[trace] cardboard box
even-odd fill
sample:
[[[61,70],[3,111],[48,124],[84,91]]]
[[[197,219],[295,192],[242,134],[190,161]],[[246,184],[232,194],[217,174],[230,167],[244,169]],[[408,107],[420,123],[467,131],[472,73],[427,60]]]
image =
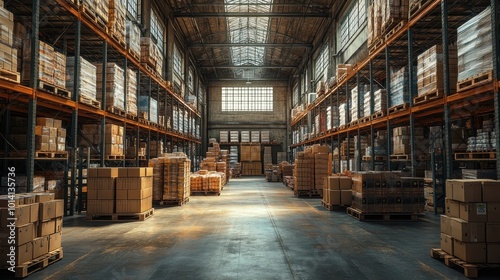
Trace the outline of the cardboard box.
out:
[[[62,232],[57,232],[49,236],[49,252],[51,252],[58,249],[62,247]]]
[[[114,192],[114,190],[98,190],[97,193],[98,191],[97,199],[100,200],[111,200],[115,199]]]
[[[500,181],[483,181],[482,189],[483,195],[482,194],[483,200],[483,202],[500,202]]]
[[[54,120],[51,118],[37,117],[36,120],[36,125],[41,126],[49,127],[53,127],[54,124],[53,123]]]
[[[29,204],[30,208],[30,223],[34,223],[39,221],[39,217],[40,209],[39,203],[35,203],[33,204]]]
[[[36,203],[36,194],[32,193],[20,193],[22,194],[17,194],[24,197],[24,204],[31,204]]]
[[[64,200],[60,199],[54,200],[55,202],[56,210],[55,217],[63,217],[64,215]]]
[[[463,220],[456,218],[451,218],[451,225],[452,237],[457,240],[464,242],[485,242],[485,223],[479,223],[467,222]]]
[[[486,203],[466,203],[460,202],[460,214],[459,218],[466,221],[471,222],[486,222],[487,220],[487,207]]]
[[[59,217],[53,220],[55,220],[55,230],[56,234],[57,232],[61,232],[62,231],[63,223],[63,218],[61,217]]]
[[[8,195],[1,195],[0,198],[0,208],[8,208],[9,206],[10,200],[11,200]],[[24,197],[23,197],[16,195],[12,200],[13,205],[17,206],[25,204],[24,203]]]
[[[445,215],[441,215],[440,218],[440,229],[441,233],[443,233],[447,235],[452,235],[451,222],[451,218]]]
[[[344,176],[342,176],[339,178],[340,190],[349,190],[349,192],[352,188],[352,179],[350,177]]]
[[[117,199],[116,202],[116,213],[128,213],[127,210],[127,200],[126,198],[124,199]],[[127,190],[122,190],[126,193],[127,193]]]
[[[339,190],[330,190],[330,204],[333,205],[341,205],[341,191]]]
[[[54,119],[53,120],[53,127],[56,128],[60,128],[58,129],[62,128],[62,120]]]
[[[15,265],[19,265],[30,261],[33,259],[33,242],[29,242],[14,248],[16,249],[15,250],[14,252],[16,257],[15,264]],[[10,257],[6,254],[11,254],[10,247],[10,246],[6,247],[2,246],[1,248],[0,246],[0,262],[4,264],[6,264]]]
[[[87,200],[97,200],[98,196],[98,190],[94,189],[88,189],[87,192]]]
[[[487,203],[487,219],[488,223],[500,223],[500,203]]]
[[[98,168],[88,168],[87,171],[87,177],[90,178],[94,178],[98,177]]]
[[[127,200],[127,212],[125,213],[141,213],[146,211],[152,208],[152,198],[145,198],[147,199],[137,200]]]
[[[152,187],[138,190],[127,190],[128,194],[127,195],[127,199],[129,200],[142,199],[147,198],[152,196]]]
[[[39,203],[39,220],[43,221],[46,220],[52,219],[56,217],[56,205],[57,205],[55,200],[51,201],[48,201]]]
[[[128,196],[128,191],[124,189],[117,189],[116,192],[116,200],[126,200]]]
[[[48,220],[39,222],[38,231],[38,235],[39,237],[51,235],[51,234],[55,233],[55,219],[50,219],[52,220]]]
[[[121,167],[123,168],[118,168],[118,177],[121,178],[126,178],[128,175],[128,168],[127,168]]]
[[[15,222],[17,227],[30,223],[31,207],[30,205],[19,205],[14,208],[14,215],[12,216],[10,215],[11,213],[8,208],[1,208],[0,211],[0,226],[2,227],[6,227],[11,221],[7,219],[16,218]]]
[[[146,175],[144,176],[148,177],[152,177],[154,173],[154,168],[152,167],[146,167],[145,169]]]
[[[451,218],[459,218],[460,216],[460,206],[459,202],[455,201],[451,199],[446,199],[445,202],[445,210],[446,215],[450,217]]]
[[[487,243],[487,262],[491,264],[496,264],[500,263],[500,243]]]
[[[490,243],[499,242],[500,244],[500,223],[487,223],[486,226],[486,242]]]
[[[352,203],[352,191],[350,190],[341,190],[341,205],[346,206],[350,206]]]
[[[312,152],[315,153],[326,153],[326,154],[330,153],[330,147],[328,146],[313,145],[312,148]]]
[[[54,200],[54,194],[52,193],[37,193],[35,196],[35,202],[44,202]]]
[[[457,201],[464,202],[482,202],[482,182],[478,180],[468,180],[462,179],[464,180],[453,180],[453,194],[452,198]]]
[[[325,179],[326,181],[326,187],[331,190],[340,190],[340,184],[339,177],[337,176],[329,176]]]
[[[449,199],[453,198],[453,180],[450,180],[450,179],[446,181],[446,194],[445,192],[446,198],[451,198]]]
[[[146,169],[144,168],[136,167],[127,168],[128,175],[127,176],[127,177],[132,178],[145,177],[146,175]]]
[[[113,168],[103,167],[97,169],[97,177],[104,178],[113,178],[118,177],[118,168]]]
[[[453,238],[449,235],[442,233],[440,235],[440,248],[447,253],[451,255],[455,254],[454,253],[453,246],[454,245]]]
[[[19,246],[32,241],[35,236],[35,228],[33,223],[30,223],[19,227],[15,227],[14,231],[15,233],[15,246]],[[1,229],[0,227],[0,246],[11,246],[11,244],[8,244],[8,238],[10,235],[10,229],[6,227],[2,227]]]
[[[472,243],[464,242],[454,239],[454,255],[464,261],[470,263],[486,263],[486,243]]]
[[[37,258],[44,255],[48,253],[49,245],[49,236],[42,236],[44,237],[39,237],[34,239],[33,242],[33,259]]]

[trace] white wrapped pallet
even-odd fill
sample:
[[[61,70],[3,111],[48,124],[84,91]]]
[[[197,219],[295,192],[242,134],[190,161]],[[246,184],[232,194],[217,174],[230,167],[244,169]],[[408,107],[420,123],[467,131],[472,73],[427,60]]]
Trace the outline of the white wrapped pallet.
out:
[[[391,90],[390,103],[390,107],[395,106],[410,102],[409,101],[410,99],[408,88],[409,81],[407,67],[403,67],[397,71],[396,71],[391,74],[391,81],[390,86]]]
[[[96,101],[96,66],[95,66],[83,58],[81,57],[79,58],[80,64],[80,75],[78,75],[80,86],[79,91],[79,95]],[[75,57],[66,57],[66,70],[68,78],[66,85],[69,90],[74,90],[74,81]]]
[[[141,44],[140,46],[141,40],[141,33],[140,29],[138,25],[130,21],[126,21],[126,34],[127,46],[130,52],[134,54],[139,59],[140,59],[141,49]]]
[[[387,111],[387,91],[384,89],[380,89],[374,92],[374,112],[372,113],[383,112]]]
[[[131,69],[127,69],[127,113],[129,113],[133,115],[133,116],[137,116],[137,73]]]
[[[139,99],[139,110],[142,112],[146,112],[148,116],[148,120],[154,123],[158,123],[158,103],[156,99],[150,98],[147,96],[140,96]],[[149,113],[148,110],[148,105],[149,107]]]
[[[115,107],[119,109],[124,110],[124,99],[125,93],[124,74],[124,70],[115,63],[106,63],[106,87],[105,91],[106,97],[106,103],[107,107]],[[97,91],[96,96],[98,100],[102,101],[102,75],[103,65],[100,63],[93,63],[96,67],[96,79]]]
[[[366,85],[362,85],[358,87],[354,87],[351,91],[351,121],[354,121],[364,117],[363,112],[363,110],[359,110],[362,112],[358,112],[358,108],[364,104],[364,95],[366,90]]]
[[[339,107],[339,126],[344,125],[347,123],[347,104],[345,103],[341,103]]]

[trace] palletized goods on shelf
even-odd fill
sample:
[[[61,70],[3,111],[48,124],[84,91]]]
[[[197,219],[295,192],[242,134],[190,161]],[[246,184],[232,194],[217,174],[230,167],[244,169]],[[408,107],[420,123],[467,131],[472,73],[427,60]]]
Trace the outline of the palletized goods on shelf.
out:
[[[108,63],[105,65],[106,69],[106,82],[104,91],[106,103],[107,107],[112,107],[124,110],[125,91],[124,70],[115,63]],[[93,63],[96,67],[96,81],[97,91],[96,96],[98,100],[103,100],[103,90],[102,86],[103,74],[103,63]]]

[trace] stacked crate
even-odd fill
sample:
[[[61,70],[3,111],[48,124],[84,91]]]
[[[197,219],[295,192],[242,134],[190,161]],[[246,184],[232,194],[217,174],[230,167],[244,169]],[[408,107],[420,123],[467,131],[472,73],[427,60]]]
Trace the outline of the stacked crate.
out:
[[[91,145],[100,145],[102,140],[105,145],[105,151],[104,149],[105,156],[110,156],[115,157],[124,155],[124,131],[123,127],[112,124],[105,124],[105,134],[102,138],[101,132],[100,125],[90,124],[83,124],[82,127],[83,134],[85,135],[85,138],[89,140]],[[80,145],[85,147],[89,145],[89,144],[83,137],[80,142]]]
[[[116,39],[120,44],[126,45],[126,15],[127,11],[126,10],[125,5],[123,5],[121,0],[109,0],[109,20],[107,25],[110,33],[111,33],[112,37]]]
[[[244,143],[250,143],[250,131],[241,131],[241,142]]]
[[[147,168],[132,167],[128,168],[118,168],[118,176],[116,179],[116,196],[115,201],[117,214],[136,213],[142,213],[151,209],[152,205],[153,190],[152,186],[153,182],[153,168]]]
[[[13,48],[14,40],[14,15],[2,6],[0,8],[0,57],[3,57],[0,61],[0,69],[11,72],[18,72],[17,57],[18,53],[16,48]],[[17,83],[20,80],[16,79]]]
[[[266,130],[265,131],[261,131],[261,141],[262,143],[266,143],[270,142],[270,131]]]
[[[87,187],[87,216],[102,214],[110,215],[114,213],[115,201],[116,179],[118,176],[118,168],[88,168]]]
[[[441,45],[435,45],[420,55],[418,57],[417,73],[418,97],[432,93],[436,93],[441,94],[444,88],[444,64],[443,49]],[[457,80],[457,50],[456,46],[449,46],[449,81],[451,91],[455,91]]]
[[[341,142],[340,149],[340,156],[344,159],[352,158],[354,155],[355,147],[353,139],[351,138],[350,137],[349,142],[347,138],[345,140]]]
[[[56,256],[56,259],[62,259],[62,225],[64,213],[64,200],[54,200],[54,194],[48,193],[28,193],[26,194],[17,194],[13,196],[0,196],[0,261],[5,264],[10,264],[18,268],[24,268],[24,265],[30,265],[33,260],[47,259],[52,255]],[[15,227],[10,227],[10,218],[15,218]],[[12,201],[14,201],[15,206],[11,210]],[[10,258],[14,252],[15,258]]]
[[[412,154],[410,142],[411,138],[410,132],[411,128],[407,126],[402,127],[397,127],[393,129],[393,155],[408,155]],[[428,140],[424,136],[424,131],[422,127],[415,127],[414,130],[414,138],[416,143],[414,152],[418,155],[424,155],[428,154],[429,148],[428,150],[429,144]]]
[[[500,249],[500,182],[491,180],[448,180],[446,183],[446,215],[441,215],[441,250],[468,263],[500,263],[500,256],[498,253]]]
[[[126,87],[127,95],[127,113],[133,116],[137,116],[137,109],[138,111],[137,103],[137,74],[134,70],[130,69],[127,69],[127,89]]]
[[[401,22],[405,22],[408,18],[409,0],[380,0],[381,10],[380,8],[381,14],[381,30],[386,33],[390,31],[396,25]]]
[[[339,105],[339,126],[346,125],[348,120],[348,116],[347,115],[349,108],[347,108],[347,104],[345,103],[343,103]]]
[[[268,165],[268,164],[272,165],[273,164],[272,155],[272,147],[268,146],[264,147],[264,166]]]
[[[261,149],[261,145],[240,145],[240,160],[242,164],[242,176],[249,175],[262,175]]]
[[[51,46],[39,40],[38,59],[38,80],[63,89],[66,87],[66,56],[58,52]],[[24,43],[25,48],[23,52],[22,80],[26,82],[30,81],[31,49],[31,44],[30,40],[26,40]],[[17,54],[15,59],[17,62]]]
[[[251,131],[251,137],[250,142],[253,143],[260,143],[260,131]]]
[[[141,63],[153,68],[151,69],[155,74],[162,75],[163,71],[162,66],[163,68],[163,56],[160,51],[156,44],[154,43],[150,37],[141,37],[140,41],[141,45]]]
[[[190,192],[190,176],[191,162],[184,153],[175,153],[173,154],[165,154],[164,161],[164,175],[163,180],[164,184],[163,193],[163,201],[184,201],[189,198]]]
[[[458,73],[458,81],[457,89],[460,91],[479,84],[483,81],[491,81],[491,72],[493,68],[492,34],[491,29],[491,7],[488,7],[482,12],[461,26],[457,30]],[[476,80],[469,80],[474,77],[479,78]]]
[[[330,153],[330,147],[326,146],[314,145],[305,148],[304,152],[299,152],[295,161],[295,167],[293,172],[294,180],[294,189],[295,195],[300,196],[302,193],[322,195],[322,190],[325,178],[331,174],[332,166],[332,158]]]
[[[421,178],[403,178],[399,172],[378,172],[373,171],[369,172],[355,172],[351,174],[353,182],[352,191],[352,208],[364,214],[386,213],[393,214],[401,214],[403,213],[414,214],[423,212],[425,203],[424,192],[424,180]]]
[[[337,128],[339,125],[339,120],[340,122],[339,115],[339,107],[335,106],[328,106],[326,109],[326,129],[329,130],[333,128]]]
[[[220,135],[219,140],[221,143],[228,143],[229,141],[229,131],[220,131]]]
[[[49,118],[43,118],[39,117],[36,122],[37,122],[35,129],[35,150],[45,152],[65,152],[66,129],[62,128],[62,121],[60,120]]]
[[[141,31],[139,26],[133,22],[127,20],[126,25],[126,39],[127,43],[128,51],[139,60],[140,60],[141,48],[140,42],[141,36]]]
[[[408,72],[406,67],[403,67],[398,70],[392,72],[391,76],[390,89],[391,94],[389,98],[390,100],[390,106],[397,106],[409,102],[410,98],[408,87],[409,81]]]
[[[354,87],[351,91],[351,104],[350,102],[351,107],[350,111],[351,117],[351,121],[355,121],[359,119],[364,117],[363,113],[364,113],[363,107],[364,103],[364,97],[366,90],[367,92],[367,87],[366,85],[362,85],[358,87]],[[361,110],[357,109],[361,108]]]
[[[115,63],[109,63],[105,64],[106,70],[106,80],[105,91],[103,92],[102,84],[103,78],[102,76],[103,72],[103,63],[93,63],[96,67],[96,82],[97,92],[96,96],[98,100],[106,100],[106,106],[116,108],[122,110],[124,110],[125,91],[124,70]],[[105,95],[103,98],[103,93]]]
[[[351,177],[334,175],[332,176],[328,176],[324,181],[323,192],[323,196],[322,201],[324,205],[331,209],[332,206],[350,206],[352,199],[352,191],[351,189],[352,185],[352,181]]]
[[[88,98],[92,100],[96,100],[96,93],[97,83],[96,85],[97,77],[97,71],[96,66],[86,60],[82,57],[79,58],[80,66],[80,72],[77,77],[79,80],[79,90],[78,88],[79,95]],[[68,78],[66,85],[68,89],[73,90],[75,82],[75,57],[67,57],[66,62],[66,71]]]

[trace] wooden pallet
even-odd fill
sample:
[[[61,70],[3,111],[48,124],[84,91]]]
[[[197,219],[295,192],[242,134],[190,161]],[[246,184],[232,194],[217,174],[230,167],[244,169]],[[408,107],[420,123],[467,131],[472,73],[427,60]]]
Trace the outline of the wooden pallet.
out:
[[[433,91],[419,96],[416,96],[414,99],[414,105],[417,105],[432,101],[432,100],[439,99],[443,97],[443,91],[438,89],[438,90]]]
[[[107,106],[107,111],[120,116],[125,117],[126,117],[126,112],[123,110],[119,108],[112,106]]]
[[[402,21],[395,23],[394,23],[390,25],[389,26],[390,29],[386,29],[385,38],[386,42],[387,41],[397,32],[403,28],[406,23],[406,20],[402,20]]]
[[[124,213],[116,214],[118,213],[110,214],[87,214],[86,216],[86,220],[91,221],[144,221],[154,215],[154,208],[152,208],[142,213]]]
[[[491,83],[493,80],[493,71],[491,70],[489,71],[475,75],[467,79],[458,82],[457,85],[457,92],[462,92],[475,87],[482,85]]]
[[[347,207],[347,214],[360,221],[418,221],[418,215],[413,213],[364,213],[358,209],[351,207]]]
[[[496,159],[496,152],[467,152],[463,153],[455,153],[455,160],[467,160]]]
[[[359,119],[357,120],[351,121],[348,125],[349,129],[351,127],[353,127],[359,124]]]
[[[108,33],[108,30],[106,22],[98,15],[95,12],[95,11],[84,5],[80,5],[80,10],[81,14],[94,23],[95,23],[96,26],[106,33]]]
[[[347,78],[348,74],[349,73],[344,73],[343,75],[337,78],[337,82],[338,84],[342,82],[343,80]]]
[[[388,114],[392,114],[398,112],[407,110],[409,108],[409,104],[408,103],[404,103],[402,104],[388,108]]]
[[[50,252],[40,257],[36,258],[31,261],[19,265],[15,267],[15,274],[14,272],[16,278],[24,278],[38,271],[43,269],[52,264],[62,259],[63,257],[63,247],[58,249]]]
[[[372,43],[369,47],[369,52],[370,56],[372,54],[380,47],[384,44],[384,39],[383,41],[382,37],[378,37],[374,39],[373,39]]]
[[[128,160],[137,160],[135,159],[142,160],[146,160],[146,156],[125,156],[125,159]]]
[[[386,115],[386,111],[378,111],[380,112],[376,112],[370,116],[370,117],[372,121],[383,117]]]
[[[20,83],[20,73],[16,72],[14,72],[4,69],[0,69],[0,79],[1,79],[16,83]]]
[[[41,151],[35,151],[35,158],[38,159],[67,159],[68,157],[68,152],[66,151],[53,152]],[[25,150],[19,150],[17,151],[11,151],[10,154],[11,157],[27,157],[28,152]]]
[[[371,121],[371,116],[367,116],[369,117],[364,117],[358,120],[359,125],[360,124],[363,124]]]
[[[410,19],[414,17],[414,16],[418,14],[432,2],[431,0],[421,0],[419,1],[414,1],[410,2],[409,11],[409,17]]]
[[[79,95],[79,102],[90,106],[95,108],[99,109],[101,104],[99,101],[95,100],[92,99],[85,96]]]
[[[209,195],[220,196],[221,194],[221,192],[219,191],[191,191],[191,196],[198,195],[206,195],[204,196]]]
[[[124,160],[125,158],[125,156],[123,155],[105,155],[105,160]]]
[[[153,201],[154,205],[165,206],[173,206],[178,205],[176,206],[181,206],[189,202],[189,197],[183,199],[182,200],[178,199],[167,200],[157,201]]]
[[[458,258],[447,253],[439,248],[435,248],[430,250],[430,256],[435,259],[443,260],[445,265],[452,268],[457,268],[463,270],[464,276],[468,278],[477,278],[479,274],[479,270],[493,270],[497,271],[500,270],[500,264],[474,264],[468,263]]]
[[[337,210],[343,208],[347,207],[346,206],[336,205],[329,204],[325,202],[322,200],[321,202],[323,207],[330,211]]]
[[[403,154],[401,155],[390,155],[390,159],[393,160],[409,160],[411,157],[411,155]]]
[[[38,90],[42,91],[55,95],[60,96],[64,98],[70,99],[71,97],[71,91],[70,91],[45,82],[41,80],[39,80],[38,83]]]
[[[126,117],[129,119],[137,121],[138,117],[137,115],[129,112],[127,114],[126,112]]]
[[[96,26],[106,33],[108,33],[108,30],[107,23],[103,18],[102,19],[100,15],[96,14],[96,21],[95,19]]]
[[[150,123],[149,121],[141,117],[138,117],[138,122],[146,125],[149,125]]]
[[[140,55],[136,53],[136,52],[129,48],[128,49],[128,53],[138,61],[140,61]]]
[[[124,37],[120,34],[118,34],[112,30],[111,29],[110,35],[111,35],[110,37],[118,44],[124,48],[126,48],[126,42],[125,37]]]
[[[294,190],[294,195],[299,198],[321,198],[322,196],[322,191],[318,190]]]
[[[377,161],[386,161],[387,159],[387,157],[385,156],[380,156],[376,155],[375,157],[374,155],[374,160]],[[363,156],[362,159],[364,161],[371,161],[372,159],[372,157],[370,156]]]

